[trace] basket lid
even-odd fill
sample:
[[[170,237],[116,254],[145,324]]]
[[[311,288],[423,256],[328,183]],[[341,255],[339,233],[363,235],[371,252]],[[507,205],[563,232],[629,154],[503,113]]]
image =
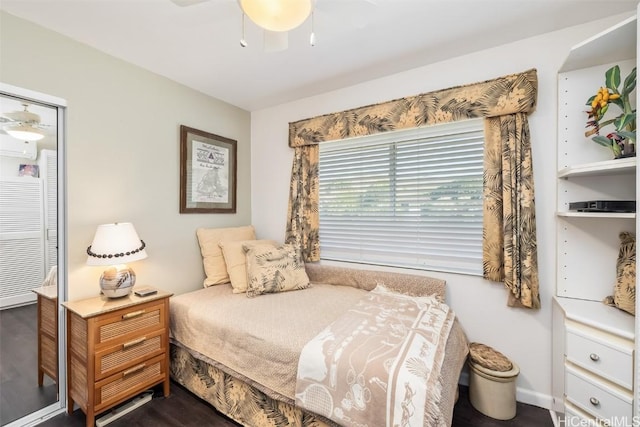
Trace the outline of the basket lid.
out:
[[[469,344],[469,356],[472,362],[485,368],[488,369],[499,372],[505,372],[513,369],[513,364],[506,356],[491,347],[484,344],[474,342]]]

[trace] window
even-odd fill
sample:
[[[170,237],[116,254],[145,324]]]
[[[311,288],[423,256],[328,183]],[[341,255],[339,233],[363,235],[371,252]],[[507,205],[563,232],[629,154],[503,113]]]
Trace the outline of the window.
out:
[[[331,142],[321,143],[319,168],[320,198],[319,206],[321,259],[346,261],[470,274],[482,275],[482,200],[484,135],[482,119],[464,121]]]

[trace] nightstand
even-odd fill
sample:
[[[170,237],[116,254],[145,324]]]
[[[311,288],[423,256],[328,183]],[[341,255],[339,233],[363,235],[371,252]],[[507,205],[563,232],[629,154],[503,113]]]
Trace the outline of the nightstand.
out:
[[[43,286],[32,290],[37,296],[37,324],[38,346],[38,386],[43,387],[44,374],[48,375],[56,384],[58,381],[58,359],[57,355],[58,343],[57,337],[58,333],[58,308],[57,304],[58,300],[57,286]]]
[[[139,297],[133,294],[117,299],[110,299],[103,296],[77,301],[63,303],[67,310],[67,412],[71,414],[75,403],[86,413],[86,427],[94,426],[95,416],[131,398],[153,386],[162,383],[165,398],[169,395],[169,298],[172,294],[158,290],[159,293],[145,297]]]

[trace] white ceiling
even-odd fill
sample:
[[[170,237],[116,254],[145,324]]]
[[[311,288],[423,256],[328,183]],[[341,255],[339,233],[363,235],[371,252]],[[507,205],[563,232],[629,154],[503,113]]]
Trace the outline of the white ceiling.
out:
[[[267,54],[262,47],[263,33],[247,19],[245,38],[249,47],[241,48],[241,11],[236,0],[210,0],[183,8],[168,0],[1,0],[0,9],[33,22],[214,97],[251,111],[324,92],[535,35],[617,14],[635,10],[639,0],[364,0],[316,0],[315,19],[316,47],[309,46],[311,19],[289,33],[289,50]]]

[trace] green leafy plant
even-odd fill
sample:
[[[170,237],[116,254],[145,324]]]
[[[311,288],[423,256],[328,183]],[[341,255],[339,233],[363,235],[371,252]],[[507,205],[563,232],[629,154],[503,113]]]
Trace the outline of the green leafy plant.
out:
[[[630,95],[636,88],[636,67],[632,70],[621,85],[620,67],[616,65],[605,72],[605,86],[600,88],[596,94],[588,99],[587,103],[591,108],[588,114],[587,128],[591,128],[584,135],[588,137],[593,135],[593,141],[612,150],[615,158],[635,155],[636,127],[636,110],[632,108],[630,101]],[[615,104],[622,112],[616,117],[605,120],[603,119],[611,104]],[[615,131],[609,133],[605,136],[600,135],[601,129],[611,124],[615,127]]]

